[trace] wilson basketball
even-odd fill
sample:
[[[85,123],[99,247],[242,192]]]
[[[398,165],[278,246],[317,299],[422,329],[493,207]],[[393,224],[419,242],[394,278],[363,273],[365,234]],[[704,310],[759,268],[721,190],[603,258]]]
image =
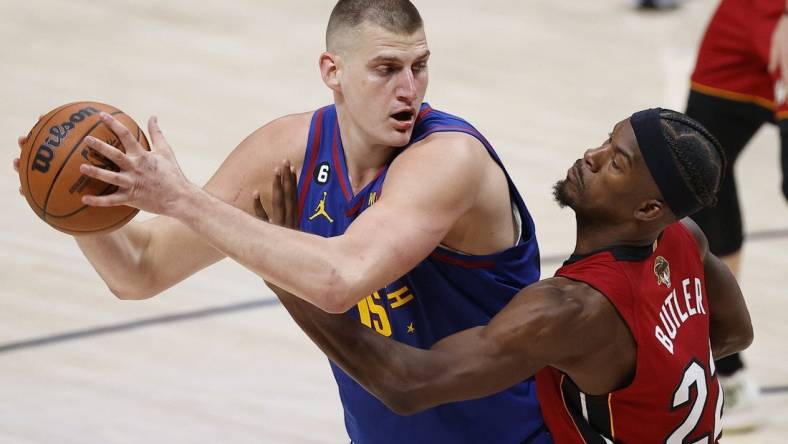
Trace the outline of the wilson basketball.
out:
[[[81,203],[82,195],[107,195],[116,191],[117,187],[83,175],[79,170],[80,164],[89,163],[102,168],[118,172],[118,167],[103,156],[89,148],[84,139],[89,135],[105,142],[124,152],[124,148],[117,135],[99,119],[99,112],[106,112],[125,125],[145,148],[149,150],[149,144],[143,132],[131,118],[115,107],[97,102],[76,102],[61,106],[44,115],[31,130],[21,152],[19,167],[21,187],[29,205],[40,218],[53,227],[68,234],[82,234],[108,231],[121,227],[135,216],[138,210],[128,206],[106,207],[91,207]]]

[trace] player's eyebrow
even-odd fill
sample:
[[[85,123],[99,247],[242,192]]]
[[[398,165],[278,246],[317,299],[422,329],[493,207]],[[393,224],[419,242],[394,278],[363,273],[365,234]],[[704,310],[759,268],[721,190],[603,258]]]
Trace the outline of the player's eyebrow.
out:
[[[385,54],[385,53],[377,56],[372,59],[369,63],[381,63],[385,62],[392,63],[402,63],[402,58],[398,56],[390,54]],[[430,52],[431,51],[427,50],[419,56],[414,60],[420,61],[424,60],[430,56]]]
[[[609,134],[609,139],[613,148],[615,152],[621,154],[625,158],[629,165],[632,165],[633,158],[632,154],[625,150],[619,145],[614,142],[612,138],[613,133],[615,132],[618,127],[618,123],[614,128]]]
[[[632,155],[618,145],[613,143],[613,147],[616,152],[621,154],[631,166],[632,163]]]
[[[418,57],[417,56],[417,60],[420,60],[428,58],[431,54],[432,53],[428,50],[426,50],[423,54]]]

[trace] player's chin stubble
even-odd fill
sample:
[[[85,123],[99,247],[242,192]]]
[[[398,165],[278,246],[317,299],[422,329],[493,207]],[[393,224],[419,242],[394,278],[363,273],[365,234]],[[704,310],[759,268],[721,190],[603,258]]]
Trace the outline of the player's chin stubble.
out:
[[[560,208],[564,208],[570,205],[569,198],[566,192],[566,180],[564,179],[556,182],[553,187],[553,195],[555,200]]]

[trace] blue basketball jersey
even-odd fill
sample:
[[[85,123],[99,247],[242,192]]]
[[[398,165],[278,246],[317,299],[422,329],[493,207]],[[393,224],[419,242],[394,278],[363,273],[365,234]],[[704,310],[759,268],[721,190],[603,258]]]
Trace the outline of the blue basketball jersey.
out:
[[[517,189],[506,173],[511,197],[522,220],[522,237],[517,245],[496,254],[479,256],[462,254],[439,246],[409,273],[361,300],[349,314],[378,333],[416,347],[429,348],[437,341],[458,331],[485,324],[508,303],[519,290],[539,279],[539,257],[533,222]],[[408,417],[395,414],[335,365],[331,363],[343,405],[346,427],[353,444],[474,443],[551,443],[541,414],[533,379],[529,379],[505,391],[482,399],[445,404]],[[359,214],[374,204],[380,197],[388,166],[382,167],[375,179],[354,196],[350,185],[335,107],[331,105],[317,110],[313,116],[298,188],[300,229],[326,237],[341,235]],[[479,132],[464,120],[436,110],[424,103],[417,119],[410,144],[415,143],[436,132],[463,132],[480,140],[498,164],[503,166],[491,146]]]

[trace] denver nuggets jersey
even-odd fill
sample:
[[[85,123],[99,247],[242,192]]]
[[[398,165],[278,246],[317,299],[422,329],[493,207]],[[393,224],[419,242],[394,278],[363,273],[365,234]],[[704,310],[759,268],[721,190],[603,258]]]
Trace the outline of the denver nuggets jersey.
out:
[[[556,274],[576,281],[585,282],[605,295],[614,306],[631,331],[637,346],[636,372],[633,381],[626,387],[604,395],[586,395],[564,374],[551,366],[541,370],[536,376],[539,396],[547,423],[557,442],[571,444],[637,443],[644,444],[718,443],[722,429],[721,418],[723,399],[710,349],[709,314],[703,266],[694,236],[679,222],[666,227],[653,253],[651,247],[616,247],[586,256],[571,258]]]
[[[437,341],[455,332],[487,323],[522,288],[539,279],[539,258],[533,223],[520,195],[507,174],[511,197],[521,218],[523,234],[517,245],[499,253],[481,256],[467,255],[439,247],[406,275],[362,299],[349,313],[377,333],[416,347],[429,348]],[[481,399],[442,405],[411,416],[398,416],[332,363],[332,367],[344,409],[346,427],[352,441],[357,444],[418,443],[551,443],[539,409],[533,379],[529,379],[501,393]],[[349,181],[335,107],[331,105],[316,111],[312,119],[298,191],[300,227],[302,231],[329,237],[343,234],[356,217],[372,205],[380,197],[388,166],[382,167],[375,179],[354,196]],[[433,109],[423,104],[411,138],[411,145],[436,132],[463,132],[480,140],[503,170],[501,162],[485,138],[464,120]]]

